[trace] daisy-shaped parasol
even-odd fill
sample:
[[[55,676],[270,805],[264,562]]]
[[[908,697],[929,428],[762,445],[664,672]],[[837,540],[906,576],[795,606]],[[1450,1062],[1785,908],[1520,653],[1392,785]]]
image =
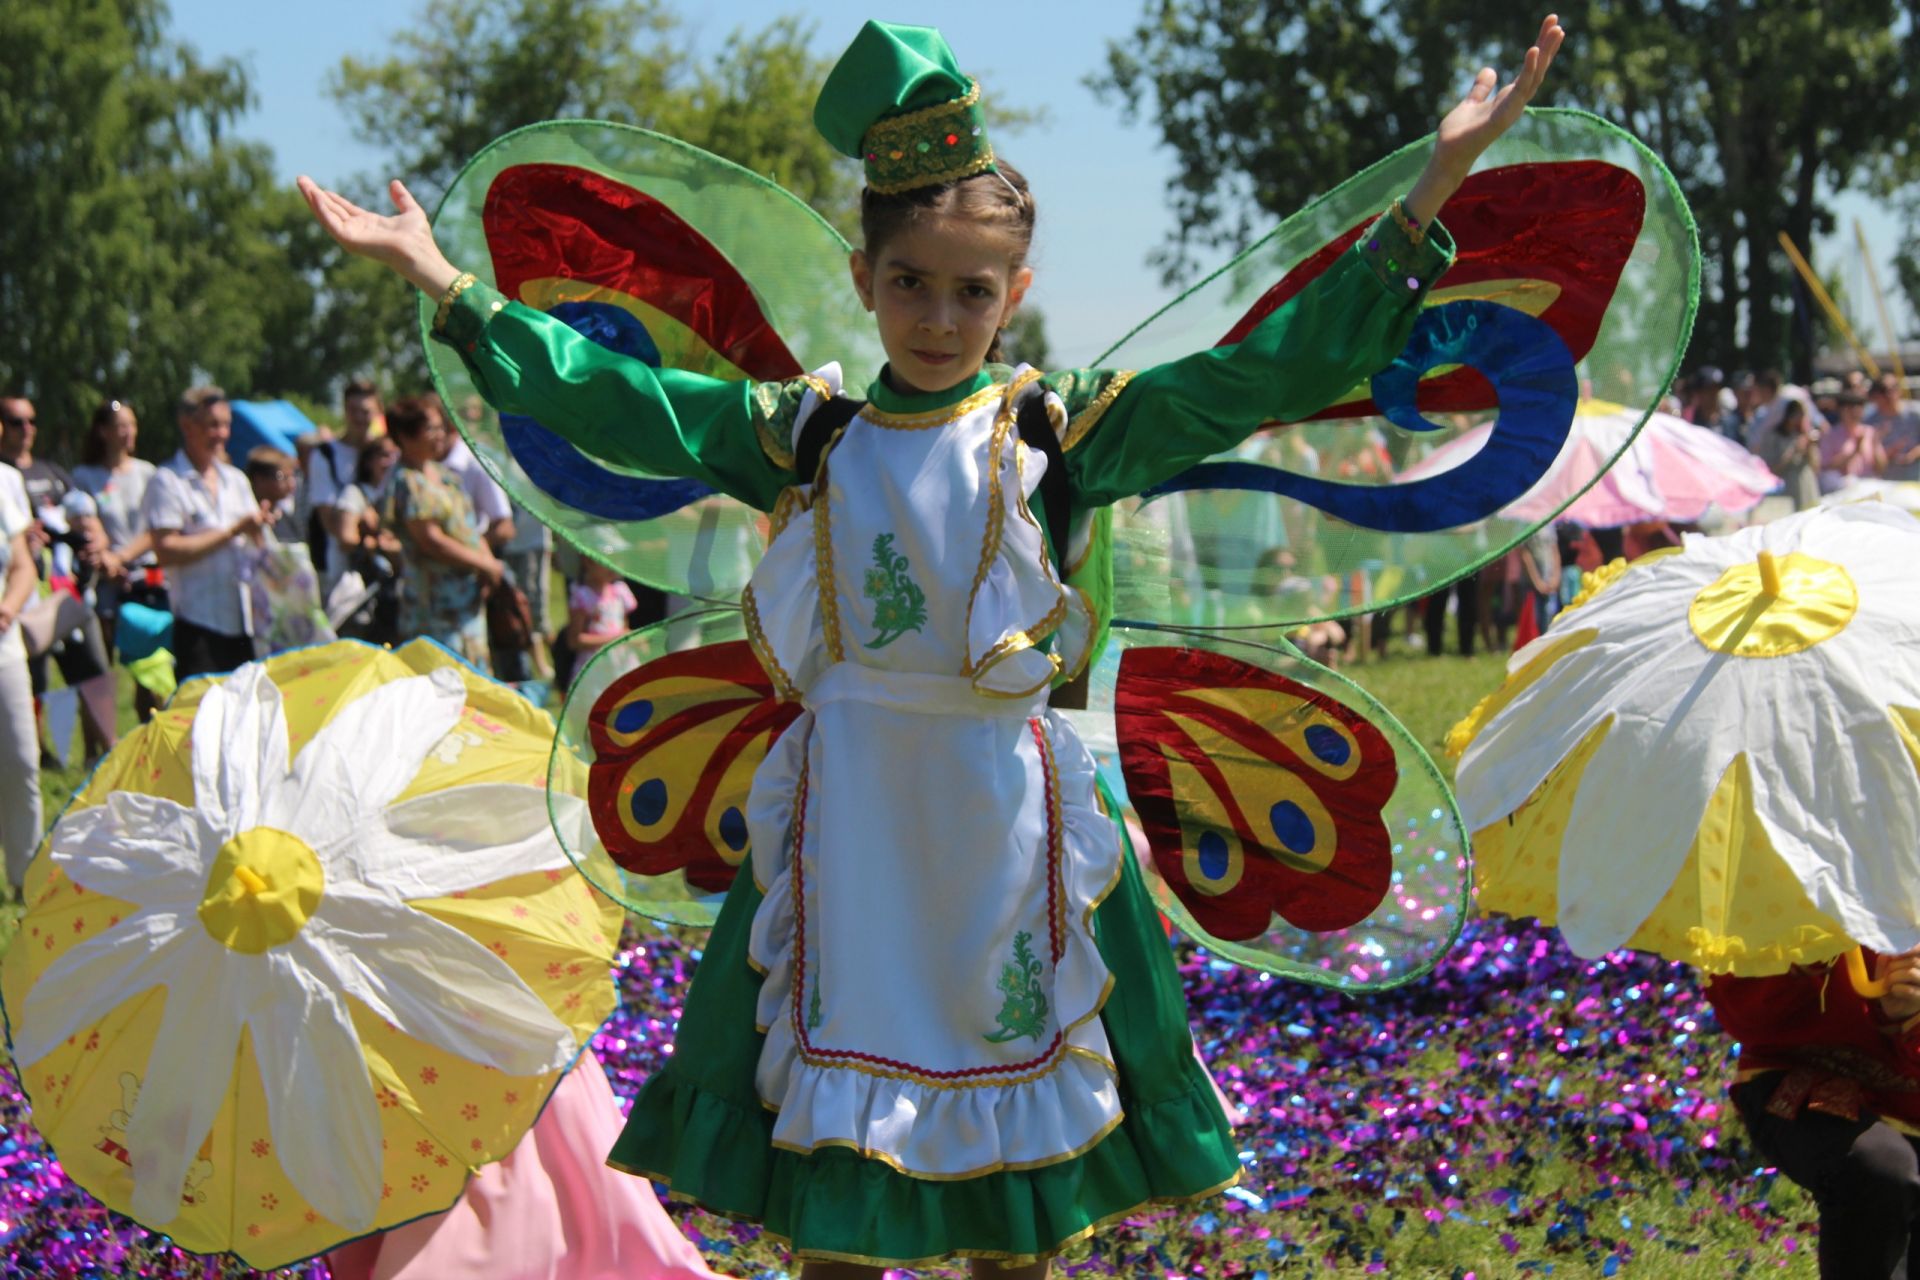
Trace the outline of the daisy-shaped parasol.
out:
[[[249,665],[221,680],[188,683],[172,705],[115,750],[50,834],[27,878],[28,910],[1,974],[12,1049],[40,1129],[72,1176],[106,1203],[198,1252],[229,1250],[262,1270],[288,1265],[350,1238],[449,1207],[472,1169],[509,1153],[615,1000],[607,969],[619,920],[570,866],[551,829],[544,780],[551,721],[509,690],[477,676],[429,641],[393,653],[346,641]],[[581,820],[563,800],[555,822]]]
[[[1473,835],[1481,907],[1557,924],[1576,954],[1593,957],[1626,945],[1721,973],[1761,976],[1846,955],[1857,964],[1856,943],[1889,954],[1920,944],[1920,520],[1879,503],[1807,512],[1717,540],[1694,535],[1680,548],[1600,570],[1542,637],[1514,656],[1506,683],[1453,732],[1459,802]]]

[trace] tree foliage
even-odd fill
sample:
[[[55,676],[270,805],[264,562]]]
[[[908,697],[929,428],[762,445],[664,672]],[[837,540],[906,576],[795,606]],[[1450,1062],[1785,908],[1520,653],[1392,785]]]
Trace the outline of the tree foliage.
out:
[[[151,444],[164,445],[173,433],[170,406],[180,389],[205,376],[249,386],[270,332],[256,301],[287,281],[286,263],[262,233],[262,197],[273,185],[266,151],[226,137],[248,97],[245,75],[232,61],[208,63],[164,35],[164,8],[154,0],[78,0],[64,5],[0,5],[0,187],[9,193],[0,227],[0,382],[36,399],[52,452],[69,452],[88,413],[105,398],[127,399],[141,411]]]
[[[1704,294],[1693,346],[1697,357],[1773,365],[1788,357],[1790,269],[1775,240],[1782,229],[1804,248],[1832,225],[1831,191],[1860,185],[1883,195],[1907,189],[1916,176],[1920,95],[1911,0],[1606,0],[1562,10],[1571,34],[1542,103],[1585,107],[1635,132],[1668,160],[1695,210],[1705,259]],[[1134,115],[1151,113],[1179,165],[1170,197],[1178,226],[1155,259],[1171,281],[1193,273],[1200,251],[1231,247],[1382,155],[1427,133],[1481,63],[1512,71],[1540,19],[1539,6],[1517,0],[1433,0],[1393,6],[1377,0],[1150,0],[1132,38],[1113,43],[1093,87]],[[1803,369],[1811,352],[1792,353]]]
[[[236,396],[288,396],[329,405],[343,380],[364,374],[397,391],[427,385],[412,290],[388,271],[343,253],[317,227],[296,193],[276,181],[270,152],[233,135],[253,96],[245,69],[233,60],[207,61],[170,34],[164,0],[66,0],[61,4],[0,4],[0,182],[10,197],[0,228],[0,394],[19,390],[37,400],[49,450],[71,455],[89,411],[108,397],[131,401],[142,414],[145,454],[173,448],[172,402],[185,386],[211,378]],[[812,27],[792,17],[731,35],[716,56],[695,57],[667,0],[428,0],[417,21],[377,57],[344,60],[328,84],[359,136],[386,151],[389,165],[375,176],[316,175],[368,203],[385,203],[384,178],[400,175],[430,207],[476,151],[507,130],[561,115],[648,125],[698,144],[781,182],[849,233],[854,227],[859,166],[833,152],[811,126],[812,103],[832,61],[811,52]],[[996,121],[1012,127],[1024,117],[1003,111]]]
[[[826,212],[843,212],[856,188],[857,169],[831,150],[810,124],[813,100],[830,64],[808,49],[811,28],[791,17],[728,38],[717,61],[694,58],[679,35],[679,18],[659,0],[429,0],[417,27],[398,36],[387,56],[379,60],[347,58],[329,80],[329,91],[346,111],[358,137],[387,151],[395,171],[430,209],[465,163],[487,143],[512,129],[553,118],[580,117],[638,125],[683,138],[774,179]]]

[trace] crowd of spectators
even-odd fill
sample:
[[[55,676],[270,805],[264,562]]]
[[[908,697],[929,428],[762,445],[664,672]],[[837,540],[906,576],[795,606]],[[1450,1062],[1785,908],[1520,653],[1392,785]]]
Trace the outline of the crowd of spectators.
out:
[[[438,398],[418,394],[385,405],[375,386],[353,381],[343,393],[338,425],[300,437],[292,454],[266,446],[232,458],[233,408],[218,386],[191,387],[174,405],[180,448],[164,461],[139,457],[139,421],[133,405],[108,400],[79,431],[60,435],[80,459],[70,472],[42,453],[43,433],[34,404],[22,396],[0,397],[0,839],[9,884],[18,886],[43,824],[39,773],[68,755],[49,705],[65,697],[77,704],[85,758],[95,760],[116,742],[117,665],[132,671],[134,712],[144,722],[179,680],[228,670],[283,648],[339,635],[390,645],[429,636],[477,667],[546,701],[555,669],[615,638],[636,621],[636,589],[605,570],[573,564],[572,609],[558,627],[548,625],[552,535],[514,506],[460,437]],[[151,681],[137,660],[163,634],[171,670]],[[53,669],[72,694],[60,694],[50,684]]]
[[[1728,379],[1720,369],[1705,365],[1683,382],[1674,407],[1684,419],[1719,432],[1755,453],[1779,478],[1797,510],[1816,504],[1822,496],[1860,480],[1920,481],[1920,410],[1908,398],[1902,377],[1890,371],[1871,378],[1862,370],[1809,388],[1792,385],[1775,372],[1739,373]]]

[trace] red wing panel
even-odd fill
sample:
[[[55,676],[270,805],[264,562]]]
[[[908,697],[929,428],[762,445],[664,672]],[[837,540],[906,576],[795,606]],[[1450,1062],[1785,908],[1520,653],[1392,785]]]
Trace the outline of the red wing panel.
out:
[[[589,770],[589,812],[603,844],[618,865],[642,875],[659,875],[684,868],[689,882],[703,891],[725,891],[748,850],[745,813],[752,777],[774,741],[799,714],[799,705],[779,702],[746,641],[734,641],[663,656],[618,679],[597,700],[589,718],[589,737],[595,758]]]
[[[1495,283],[1530,285],[1551,300],[1538,315],[1562,337],[1577,362],[1591,349],[1645,217],[1646,191],[1637,174],[1598,160],[1529,163],[1485,170],[1471,175],[1445,207],[1443,221],[1455,240],[1456,258],[1440,285],[1452,297],[1465,287]],[[1308,256],[1261,296],[1215,345],[1240,342],[1260,322],[1322,274],[1372,225],[1370,217]],[[1421,382],[1417,407],[1428,414],[1497,408],[1491,386],[1472,369],[1461,368]],[[1371,399],[1344,401],[1312,416],[1318,419],[1346,419],[1379,413]]]
[[[562,164],[536,163],[513,166],[500,173],[488,191],[482,216],[500,290],[523,301],[522,286],[538,281],[570,278],[628,295],[667,315],[753,379],[789,379],[805,371],[777,334],[741,273],[706,237],[656,199],[593,170]]]
[[[1255,939],[1267,931],[1275,914],[1301,929],[1325,932],[1349,927],[1368,917],[1387,895],[1392,869],[1391,838],[1381,815],[1399,780],[1394,752],[1386,737],[1358,713],[1302,684],[1223,655],[1184,648],[1139,647],[1123,653],[1115,690],[1115,715],[1123,775],[1159,872],[1204,929],[1224,940]]]

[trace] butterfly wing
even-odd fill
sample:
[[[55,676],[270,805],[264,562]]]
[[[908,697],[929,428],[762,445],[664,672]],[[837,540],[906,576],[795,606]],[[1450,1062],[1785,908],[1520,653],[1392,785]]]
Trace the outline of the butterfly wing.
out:
[[[846,281],[846,241],[803,202],[764,178],[687,144],[633,127],[564,120],[521,129],[490,144],[463,170],[435,215],[435,234],[449,255],[521,303],[548,312],[602,345],[653,365],[729,379],[784,380],[835,359],[854,386],[880,365],[877,339]],[[521,505],[578,547],[632,577],[669,591],[718,598],[736,596],[764,546],[765,521],[743,505],[684,478],[656,476],[595,457],[529,416],[496,414],[485,408],[464,429],[482,463]],[[477,391],[455,352],[427,343],[437,387],[452,406],[479,404]],[[431,322],[433,303],[422,298],[423,332]]]
[[[1428,298],[1406,348],[1391,365],[1303,423],[1276,423],[1231,454],[1204,462],[1115,511],[1117,616],[1201,626],[1249,626],[1351,615],[1421,596],[1504,553],[1551,517],[1522,502],[1568,449],[1575,408],[1585,388],[1645,415],[1664,392],[1686,345],[1698,296],[1699,256],[1690,213],[1666,166],[1631,136],[1586,113],[1534,109],[1489,151],[1441,215],[1458,249],[1455,264]],[[1379,211],[1410,188],[1428,154],[1423,140],[1342,184],[1163,310],[1096,361],[1103,366],[1143,367],[1239,339],[1352,247]],[[1477,430],[1481,443],[1443,471],[1419,467],[1429,452]]]
[[[738,610],[722,609],[684,615],[629,634],[605,648],[581,671],[568,695],[549,771],[549,791],[584,798],[590,828],[560,834],[570,853],[596,886],[634,911],[668,922],[709,925],[747,852],[746,802],[753,776],[772,744],[800,712],[797,704],[780,702],[746,641]],[[618,871],[610,879],[607,858]]]
[[[1285,645],[1211,633],[1119,624],[1095,673],[1090,710],[1073,715],[1105,773],[1137,817],[1160,908],[1188,934],[1223,957],[1311,983],[1358,990],[1396,986],[1431,970],[1459,932],[1469,900],[1468,842],[1450,793],[1426,753],[1390,713],[1356,686]]]

